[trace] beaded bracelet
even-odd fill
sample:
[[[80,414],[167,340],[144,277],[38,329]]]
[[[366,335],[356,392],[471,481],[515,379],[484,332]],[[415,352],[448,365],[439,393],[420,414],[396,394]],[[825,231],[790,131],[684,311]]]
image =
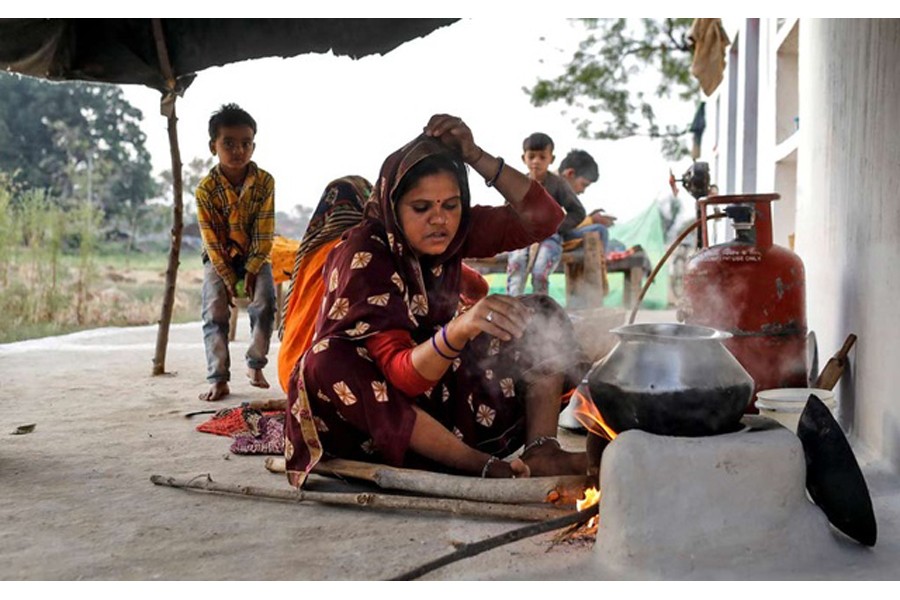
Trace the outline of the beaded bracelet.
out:
[[[503,157],[497,157],[498,163],[498,168],[496,173],[491,179],[486,181],[486,187],[493,187],[499,177],[501,173],[505,163]]]
[[[445,324],[441,329],[443,340],[446,346],[452,351],[457,353],[457,355],[463,351],[463,349],[458,349],[453,346],[449,341],[447,335],[446,329],[447,329]]]
[[[439,348],[436,342],[435,338],[437,334],[436,334],[431,337],[431,342],[434,349],[442,358],[449,361],[453,361],[457,356],[449,356],[443,353]]]

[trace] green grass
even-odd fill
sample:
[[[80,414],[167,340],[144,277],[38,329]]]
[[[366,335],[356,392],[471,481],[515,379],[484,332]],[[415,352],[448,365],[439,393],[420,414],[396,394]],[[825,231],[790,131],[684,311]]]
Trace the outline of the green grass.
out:
[[[66,325],[62,325],[54,323],[24,323],[16,325],[14,328],[9,329],[4,325],[0,325],[0,343],[8,343],[51,336],[63,335],[84,329],[74,324]]]
[[[36,281],[30,277],[31,259],[25,252],[15,252],[9,285],[0,288],[0,310],[5,316],[0,322],[0,344],[42,337],[59,335],[97,327],[147,325],[159,322],[165,285],[165,273],[168,263],[168,253],[119,253],[98,252],[91,257],[92,268],[81,323],[78,323],[74,313],[76,275],[81,257],[65,254],[59,255],[57,283],[52,301],[47,299],[50,284],[43,279]],[[181,253],[172,323],[182,323],[198,320],[200,312],[200,284],[198,272],[201,263],[197,251],[188,251]],[[46,269],[40,275],[46,279]]]

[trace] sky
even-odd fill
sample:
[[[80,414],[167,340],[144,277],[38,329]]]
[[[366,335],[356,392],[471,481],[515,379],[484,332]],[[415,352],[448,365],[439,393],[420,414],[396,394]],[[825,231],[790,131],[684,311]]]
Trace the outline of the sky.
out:
[[[185,164],[195,157],[210,157],[206,130],[209,115],[225,102],[237,102],[258,120],[256,163],[276,178],[276,211],[293,212],[295,205],[315,206],[325,185],[334,178],[355,173],[374,181],[386,156],[420,133],[432,113],[447,113],[462,117],[472,129],[476,143],[523,171],[521,141],[537,130],[550,135],[557,147],[553,171],[571,148],[587,149],[600,165],[600,179],[581,196],[586,209],[601,208],[623,220],[642,212],[655,198],[666,195],[669,166],[680,176],[690,161],[669,165],[661,156],[658,142],[641,137],[616,142],[580,140],[570,117],[562,115],[563,104],[534,108],[522,88],[559,73],[586,32],[580,23],[562,18],[514,17],[479,17],[466,19],[404,44],[386,55],[353,59],[328,54],[254,60],[202,71],[177,104],[178,128],[182,160]],[[171,168],[165,119],[159,115],[159,92],[139,86],[123,86],[127,100],[144,112],[144,125],[155,173]],[[501,195],[482,186],[478,177],[472,179],[473,203],[502,204]],[[690,104],[672,103],[670,114],[680,122],[689,123],[696,108]]]

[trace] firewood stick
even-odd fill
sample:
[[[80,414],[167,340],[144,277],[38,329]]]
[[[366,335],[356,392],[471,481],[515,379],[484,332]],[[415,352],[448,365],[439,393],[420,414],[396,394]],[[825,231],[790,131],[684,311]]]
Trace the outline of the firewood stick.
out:
[[[265,465],[266,469],[273,473],[286,473],[286,460],[282,457],[268,456],[265,460]]]
[[[572,505],[584,495],[586,476],[537,477],[516,479],[485,479],[393,467],[385,465],[341,459],[331,459],[317,464],[312,472],[319,475],[343,477],[374,482],[379,488],[419,493],[426,495],[484,502],[519,504],[548,502]],[[284,458],[267,456],[265,464],[268,470],[277,473],[285,472]]]
[[[238,408],[248,408],[260,411],[278,411],[286,409],[287,401],[286,397],[278,399],[259,399],[242,402]],[[214,414],[225,408],[234,408],[233,406],[213,409],[206,409],[189,412],[184,415],[187,419],[194,416],[206,414]]]
[[[286,410],[287,402],[287,398],[271,398],[269,399],[257,399],[244,403],[250,408],[262,411],[267,411]]]
[[[187,480],[153,474],[150,479],[155,485],[199,490],[230,495],[258,497],[295,502],[311,501],[328,504],[380,509],[416,510],[451,513],[455,515],[499,518],[523,521],[544,521],[571,512],[555,508],[511,505],[443,498],[422,498],[418,497],[383,495],[368,493],[335,493],[288,489],[277,489],[215,482],[207,475],[202,479],[195,478]]]
[[[529,537],[568,526],[583,523],[599,513],[599,503],[582,510],[554,519],[523,527],[477,542],[463,545],[453,552],[391,579],[393,581],[407,581],[416,579],[425,574],[452,563],[484,552],[491,549]]]

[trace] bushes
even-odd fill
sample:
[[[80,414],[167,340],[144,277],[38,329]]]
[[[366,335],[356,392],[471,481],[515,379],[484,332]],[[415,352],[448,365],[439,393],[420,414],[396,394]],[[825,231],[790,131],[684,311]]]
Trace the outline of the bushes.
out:
[[[47,201],[41,192],[30,191],[17,196],[14,201],[0,181],[0,324],[0,343],[100,326],[151,324],[159,318],[164,280],[158,275],[165,271],[166,255],[162,253],[129,255],[123,252],[120,244],[99,244],[102,211],[84,201],[66,209]],[[199,314],[199,294],[186,274],[182,274],[176,301],[175,321],[196,319]],[[122,276],[121,271],[134,270],[141,274],[139,282],[134,276]],[[191,264],[196,258],[188,253],[182,260]]]

